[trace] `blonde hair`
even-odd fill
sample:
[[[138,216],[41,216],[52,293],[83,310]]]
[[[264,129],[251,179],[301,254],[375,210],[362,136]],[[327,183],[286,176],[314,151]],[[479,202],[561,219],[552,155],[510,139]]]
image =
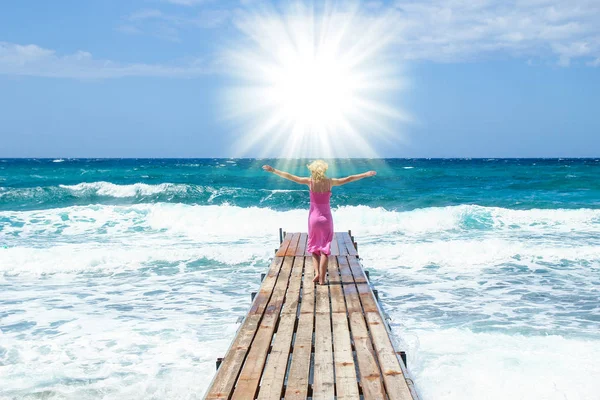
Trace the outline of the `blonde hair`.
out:
[[[325,161],[321,160],[316,160],[311,163],[307,165],[307,167],[311,173],[313,180],[318,181],[322,180],[326,178],[325,174],[327,169],[328,169],[328,165]]]

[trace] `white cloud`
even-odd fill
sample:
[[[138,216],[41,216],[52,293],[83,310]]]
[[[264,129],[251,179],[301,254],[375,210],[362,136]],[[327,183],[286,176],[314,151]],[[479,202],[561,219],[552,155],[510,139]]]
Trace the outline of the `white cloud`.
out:
[[[389,6],[378,0],[367,0],[359,5],[364,19],[379,18],[383,14],[396,21],[396,55],[406,60],[425,60],[450,63],[474,61],[499,55],[512,57],[537,64],[554,64],[566,67],[574,63],[597,66],[600,55],[600,0],[396,0]],[[158,10],[141,10],[125,18],[125,24],[118,30],[135,34],[145,33],[168,40],[179,41],[181,30],[199,28],[216,28],[233,19],[235,23],[236,10],[211,7],[200,7],[197,11],[182,13],[168,13]],[[241,1],[249,11],[262,9],[253,3],[271,4],[273,0]],[[189,6],[207,2],[211,0],[162,0]],[[354,8],[358,3],[339,0],[334,7],[344,12],[344,7]]]
[[[188,6],[204,3],[207,1],[205,0],[164,0],[165,2],[173,4]]]
[[[185,63],[174,65],[134,63],[120,63],[109,60],[94,59],[89,52],[79,51],[73,54],[59,55],[54,51],[31,44],[27,45],[0,42],[0,74],[8,75],[62,78],[89,79],[117,78],[134,76],[141,77],[175,77],[184,78],[197,76],[207,73],[206,67],[197,59]]]
[[[397,56],[407,60],[427,60],[435,62],[462,62],[484,59],[497,54],[519,58],[532,65],[550,63],[565,67],[575,64],[600,67],[600,0],[519,0],[503,1],[481,0],[397,0],[391,7],[381,6],[378,0],[363,4],[364,18],[377,18],[376,14],[387,13],[387,17],[397,21],[395,41]],[[0,42],[0,74],[88,79],[134,76],[159,76],[190,77],[210,72],[197,59],[173,64],[125,63],[94,58],[89,52],[81,51],[70,54],[58,54],[52,50],[37,46]],[[179,40],[179,32],[183,29],[220,27],[235,15],[233,10],[201,8],[191,13],[169,14],[157,9],[144,9],[125,17],[119,30],[131,34],[149,33],[174,41]],[[208,1],[190,0],[164,0],[184,5],[200,4]]]
[[[195,28],[210,29],[215,28],[221,25],[229,19],[231,15],[230,11],[222,9],[204,9],[192,14],[188,13],[182,14],[170,14],[154,9],[144,9],[135,12],[124,18],[125,23],[118,27],[117,29],[125,33],[138,34],[146,33],[160,38],[175,41],[179,41],[179,32],[183,29]]]
[[[522,0],[502,1],[480,0],[440,0],[412,1],[398,0],[395,4],[394,15],[402,29],[398,39],[404,58],[440,62],[458,62],[476,60],[494,53],[502,53],[521,58],[549,59],[563,66],[569,66],[572,60],[580,60],[595,66],[594,59],[600,58],[600,2],[596,0]]]
[[[161,11],[154,9],[144,9],[133,13],[127,18],[132,21],[151,19],[159,19],[163,17],[164,15]]]

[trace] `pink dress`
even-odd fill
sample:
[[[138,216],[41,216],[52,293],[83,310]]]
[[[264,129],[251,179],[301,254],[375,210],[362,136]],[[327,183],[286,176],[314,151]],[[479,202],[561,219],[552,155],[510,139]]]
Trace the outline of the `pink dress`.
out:
[[[312,190],[312,179],[310,185],[310,208],[308,222],[308,234],[307,251],[319,255],[323,253],[327,255],[331,253],[330,247],[334,232],[333,227],[333,221],[330,206],[331,191],[319,193]]]

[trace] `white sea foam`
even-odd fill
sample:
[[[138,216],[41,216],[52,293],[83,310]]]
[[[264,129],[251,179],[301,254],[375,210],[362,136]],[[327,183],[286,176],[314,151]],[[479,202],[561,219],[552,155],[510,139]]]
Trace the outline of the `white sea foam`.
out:
[[[415,376],[419,393],[424,400],[460,400],[471,399],[502,400],[506,399],[585,400],[597,400],[600,392],[600,365],[597,361],[600,356],[600,340],[569,339],[559,336],[533,336],[509,335],[498,333],[474,333],[468,330],[452,329],[443,329],[435,331],[413,331],[412,343],[407,350],[409,366]]]
[[[160,203],[125,206],[106,206],[102,205],[78,206],[56,209],[18,212],[10,211],[0,212],[0,215],[13,223],[3,222],[2,232],[23,236],[49,233],[74,234],[93,234],[95,229],[100,234],[134,233],[130,229],[166,230],[171,233],[187,234],[191,238],[219,235],[235,235],[241,238],[248,236],[261,236],[282,227],[288,231],[304,231],[307,227],[307,210],[274,211],[268,208],[251,207],[247,208],[227,205],[204,206]],[[569,210],[512,210],[492,207],[462,206],[420,209],[406,212],[388,211],[382,208],[372,208],[364,206],[344,206],[333,210],[335,229],[341,231],[358,227],[361,235],[399,234],[403,237],[436,234],[474,233],[480,235],[486,231],[509,234],[523,232],[542,234],[593,233],[600,231],[600,210],[585,209]],[[119,195],[131,195],[134,191],[148,189],[143,186],[139,188],[129,187]],[[158,190],[153,186],[147,193]]]
[[[276,211],[266,208],[251,207],[247,208],[227,205],[205,206],[161,203],[123,206],[89,205],[37,211],[8,211],[0,212],[2,218],[0,234],[8,241],[27,237],[61,241],[67,236],[96,235],[108,240],[117,235],[134,237],[136,232],[145,235],[154,233],[167,237],[171,235],[193,239],[223,236],[229,238],[265,237],[281,227],[288,231],[305,231],[307,227],[307,210]],[[401,212],[363,206],[344,206],[333,210],[335,229],[341,231],[359,227],[358,233],[364,237],[391,234],[402,242],[411,238],[422,239],[424,235],[446,235],[439,238],[445,241],[455,235],[465,235],[470,238],[479,237],[487,232],[493,233],[495,239],[500,234],[511,236],[523,234],[540,235],[588,234],[592,236],[600,230],[600,210],[583,209],[571,210],[519,210],[474,206],[463,206],[423,209]]]
[[[6,313],[0,320],[0,386],[8,398],[22,398],[43,391],[65,399],[103,399],[198,398],[204,392],[214,371],[214,358],[223,356],[236,329],[235,318],[244,314],[250,302],[248,293],[259,288],[259,278],[278,243],[277,230],[307,231],[307,210],[277,211],[263,207],[209,206],[159,203],[124,206],[91,205],[36,211],[0,211],[0,243],[10,247],[0,249],[0,303],[5,305]],[[600,210],[512,210],[472,205],[397,212],[378,208],[344,206],[333,210],[336,231],[353,230],[363,259],[393,321],[393,330],[405,341],[410,367],[423,400],[451,399],[597,399],[600,347],[597,288],[600,283]],[[71,191],[102,190],[120,194],[158,189],[141,186],[100,185],[92,188],[76,185]]]
[[[60,185],[61,188],[70,190],[76,195],[88,195],[92,193],[101,196],[114,197],[119,198],[134,197],[140,195],[152,195],[167,192],[184,192],[187,186],[183,184],[177,184],[165,183],[154,185],[139,183],[127,185],[119,185],[108,182],[99,181],[101,182],[82,183],[75,185]]]
[[[202,275],[189,276],[187,281],[163,277],[107,279],[99,277],[92,281],[93,287],[71,281],[63,282],[56,276],[32,292],[23,290],[11,292],[11,301],[22,302],[21,312],[12,314],[2,320],[0,334],[0,399],[15,399],[35,397],[34,393],[45,392],[44,398],[78,399],[198,399],[214,371],[216,357],[222,356],[235,332],[236,324],[230,321],[224,325],[214,315],[232,314],[235,304],[226,297],[209,292],[227,284],[208,281],[201,287],[194,280],[202,279]],[[33,324],[32,329],[18,328],[18,324]],[[182,298],[173,297],[173,289],[181,291]],[[244,299],[241,303],[247,306],[250,299]]]
[[[51,162],[56,163],[60,163],[66,161],[63,159],[55,159]]]
[[[349,225],[359,226],[361,233],[376,234],[391,233],[395,232],[407,235],[414,234],[437,233],[456,230],[473,230],[490,229],[507,231],[524,230],[532,232],[556,232],[591,231],[596,232],[600,227],[600,210],[586,209],[567,210],[563,209],[547,209],[515,210],[493,207],[485,207],[474,205],[460,205],[462,206],[434,207],[403,212],[393,211],[388,211],[382,208],[372,208],[364,206],[346,206],[338,208],[335,212],[334,220],[342,222],[344,228]]]
[[[381,269],[403,266],[409,267],[413,270],[433,265],[456,271],[474,272],[483,268],[491,268],[504,263],[518,263],[534,270],[544,263],[559,264],[563,261],[569,261],[575,263],[596,263],[600,268],[600,250],[596,241],[578,244],[561,238],[554,239],[523,241],[519,237],[507,238],[482,237],[475,239],[462,239],[456,238],[445,240],[431,240],[426,242],[404,241],[402,237],[394,237],[381,242],[366,239],[361,245],[364,249],[363,257],[370,265],[374,265]]]
[[[86,272],[103,272],[114,273],[149,268],[155,265],[180,265],[184,270],[187,263],[203,259],[215,261],[232,265],[243,264],[248,265],[267,258],[273,253],[272,248],[276,245],[275,240],[270,248],[260,244],[266,240],[256,240],[234,246],[230,243],[206,242],[201,246],[196,243],[180,243],[173,239],[157,240],[138,236],[129,240],[123,241],[115,247],[115,243],[95,244],[64,244],[46,248],[16,247],[0,249],[0,273],[31,275],[37,275],[51,273]]]

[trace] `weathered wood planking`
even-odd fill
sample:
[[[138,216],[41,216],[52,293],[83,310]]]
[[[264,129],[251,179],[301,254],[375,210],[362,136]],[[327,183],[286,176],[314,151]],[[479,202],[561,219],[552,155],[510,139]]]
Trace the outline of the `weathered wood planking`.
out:
[[[284,238],[284,239],[275,255],[279,257],[285,256],[285,254],[290,244],[293,235],[287,232]]]
[[[336,232],[331,245],[331,254],[328,258],[329,285],[313,285],[314,273],[312,255],[307,252],[307,233],[287,233],[252,305],[206,394],[205,399],[307,399],[309,395],[314,399],[341,399],[356,400],[363,399],[419,400],[411,380],[407,380],[406,370],[397,355],[376,300],[360,263],[351,236],[345,232]]]
[[[344,240],[346,247],[347,252],[348,250],[348,255],[352,256],[356,256],[359,254],[358,253],[351,238],[349,234],[344,233],[342,236]]]
[[[339,250],[339,254],[340,256],[347,255],[349,254],[346,245],[344,236],[348,234],[341,232],[336,232],[334,236],[334,240],[336,240]]]
[[[338,266],[337,257],[330,256],[328,262],[328,269],[330,288],[333,334],[333,340],[335,375],[337,399],[359,400],[360,398],[355,366],[348,323],[346,306],[339,273]]]
[[[330,247],[332,257],[333,256],[337,256],[341,253],[339,253],[339,248],[337,238],[337,234],[335,233]]]
[[[248,314],[237,333],[226,356],[223,360],[210,388],[205,397],[207,399],[228,399],[230,396],[237,379],[238,374],[245,359],[257,329],[263,313],[269,301],[283,262],[283,257],[275,257],[268,272],[263,281],[259,292],[256,297]]]
[[[340,272],[345,272],[341,275],[344,283],[343,288],[346,301],[352,337],[355,347],[360,376],[360,382],[365,399],[381,399],[385,398],[385,390],[378,364],[377,359],[366,324],[358,291],[353,279],[352,275],[347,273],[350,269],[347,257],[339,256],[338,260]]]
[[[307,244],[307,234],[305,233],[301,233],[299,243],[296,252],[295,256],[304,256]]]
[[[304,262],[304,257],[295,257],[292,271],[278,327],[269,357],[263,373],[258,399],[280,400],[282,393],[284,380],[291,348],[291,344],[295,326]]]
[[[324,399],[331,400],[334,396],[334,371],[332,341],[331,320],[330,316],[331,312],[328,285],[316,285],[315,331],[314,370],[313,395],[313,399],[318,400]]]
[[[384,381],[390,400],[411,400],[412,396],[408,387],[399,361],[384,324],[384,321],[380,313],[372,291],[367,283],[358,283],[361,282],[366,282],[366,277],[357,259],[349,257],[349,264],[356,283],[363,307],[364,314],[370,330],[373,343],[383,375]]]
[[[315,294],[313,280],[314,276],[311,257],[305,257],[305,263],[304,276],[302,284],[302,298],[300,309],[300,313],[293,347],[292,360],[289,371],[287,384],[284,398],[291,400],[305,400],[308,396],[310,365],[312,349],[315,305]]]
[[[291,235],[293,235],[288,248],[287,249],[285,255],[288,256],[292,256],[296,255],[296,251],[299,245],[300,233],[294,233]]]
[[[285,257],[283,264],[270,300],[259,327],[243,367],[238,378],[236,386],[233,393],[232,400],[254,399],[265,363],[272,339],[274,329],[278,319],[287,288],[293,261],[293,257]]]

